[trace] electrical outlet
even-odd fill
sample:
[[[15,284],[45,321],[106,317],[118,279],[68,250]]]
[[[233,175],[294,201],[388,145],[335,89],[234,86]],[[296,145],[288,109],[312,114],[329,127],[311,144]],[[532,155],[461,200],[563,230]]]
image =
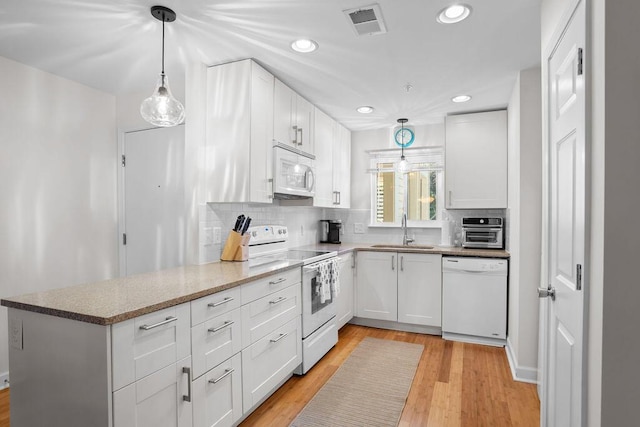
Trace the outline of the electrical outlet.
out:
[[[204,244],[205,246],[209,246],[213,244],[213,229],[210,227],[205,227],[204,230]]]
[[[221,228],[219,227],[214,227],[213,230],[213,244],[220,244],[221,242]]]
[[[364,234],[365,232],[365,225],[362,223],[354,223],[354,234]]]

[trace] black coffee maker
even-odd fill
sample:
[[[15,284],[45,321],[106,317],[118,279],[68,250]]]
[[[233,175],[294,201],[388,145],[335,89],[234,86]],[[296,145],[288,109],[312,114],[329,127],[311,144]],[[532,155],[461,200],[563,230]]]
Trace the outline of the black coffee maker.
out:
[[[342,226],[341,220],[320,220],[320,243],[329,243],[340,244],[340,230]]]

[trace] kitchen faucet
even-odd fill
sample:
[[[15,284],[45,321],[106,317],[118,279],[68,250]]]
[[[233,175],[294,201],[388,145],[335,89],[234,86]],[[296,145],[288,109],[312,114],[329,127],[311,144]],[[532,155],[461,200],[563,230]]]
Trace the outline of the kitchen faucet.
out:
[[[414,242],[414,238],[409,238],[407,234],[407,217],[406,213],[403,213],[401,223],[403,231],[403,245],[407,245],[410,243]]]

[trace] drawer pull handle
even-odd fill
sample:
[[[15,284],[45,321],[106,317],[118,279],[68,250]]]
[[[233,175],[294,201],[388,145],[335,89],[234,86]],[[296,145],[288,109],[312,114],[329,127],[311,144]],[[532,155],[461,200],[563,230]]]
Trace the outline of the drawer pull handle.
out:
[[[223,374],[219,377],[216,379],[209,380],[208,382],[212,384],[216,384],[217,383],[226,377],[234,372],[236,370],[233,368],[227,368]]]
[[[286,300],[288,298],[286,297],[280,297],[276,300],[269,301],[269,303],[273,305],[278,304]]]
[[[287,334],[289,333],[283,333],[285,334],[280,334],[277,338],[273,339],[270,340],[271,343],[275,343],[284,338],[289,335]]]
[[[207,331],[214,333],[219,331],[225,328],[234,324],[234,321],[225,321],[222,325],[217,327],[207,329],[209,330]]]
[[[177,321],[177,317],[169,316],[163,321],[150,325],[142,325],[138,328],[145,331],[150,330],[155,328],[172,322]]]
[[[191,369],[188,367],[182,367],[182,372],[187,374],[187,385],[188,389],[187,391],[188,395],[183,395],[183,401],[190,402],[191,402]]]
[[[208,307],[216,307],[225,304],[234,300],[234,298],[232,297],[225,297],[224,299],[218,302],[208,304]]]
[[[273,281],[269,281],[269,285],[275,285],[283,282],[286,281],[286,278],[280,278],[277,280]]]

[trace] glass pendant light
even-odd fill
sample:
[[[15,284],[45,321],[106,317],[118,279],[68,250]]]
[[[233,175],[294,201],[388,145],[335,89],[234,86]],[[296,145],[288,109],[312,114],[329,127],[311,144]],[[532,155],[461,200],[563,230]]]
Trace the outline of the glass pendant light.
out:
[[[156,87],[152,95],[143,101],[140,108],[140,112],[143,118],[148,122],[153,125],[161,127],[170,127],[175,126],[183,122],[185,115],[184,107],[172,94],[170,90],[167,77],[164,71],[164,49],[165,31],[164,26],[165,22],[173,22],[176,18],[175,12],[168,8],[161,6],[153,6],[151,9],[152,16],[162,22],[162,70],[158,79]]]
[[[396,121],[401,124],[401,129],[399,134],[400,136],[400,140],[399,142],[401,146],[401,157],[400,162],[397,163],[397,172],[402,174],[406,174],[411,172],[412,166],[410,162],[405,158],[404,153],[405,139],[404,124],[409,120],[405,118],[401,118]]]

